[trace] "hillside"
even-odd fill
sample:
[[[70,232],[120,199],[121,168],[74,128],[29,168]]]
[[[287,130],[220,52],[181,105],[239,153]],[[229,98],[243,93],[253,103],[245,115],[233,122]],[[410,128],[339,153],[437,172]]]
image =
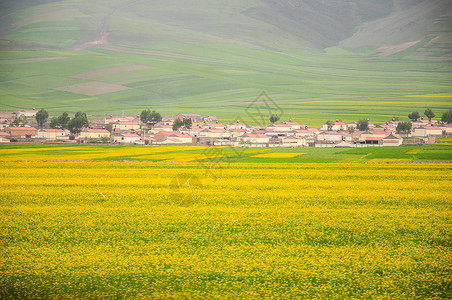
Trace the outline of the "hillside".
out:
[[[9,111],[20,108],[45,108],[55,114],[82,110],[92,114],[129,113],[135,114],[146,108],[156,109],[165,114],[188,112],[217,115],[224,122],[240,119],[253,122],[245,110],[251,105],[258,107],[264,102],[258,97],[264,91],[284,112],[283,118],[293,118],[302,123],[320,126],[325,120],[340,118],[347,121],[368,117],[377,122],[384,122],[395,116],[403,118],[413,110],[433,109],[438,115],[450,108],[451,98],[450,22],[448,1],[388,0],[381,1],[365,0],[298,0],[198,1],[166,0],[142,1],[99,0],[85,1],[18,0],[0,2],[0,109]],[[390,29],[404,28],[391,35]],[[414,28],[410,22],[417,22]]]
[[[386,0],[382,1],[362,0],[339,1],[335,0],[281,0],[215,1],[201,0],[190,2],[180,0],[128,1],[113,0],[79,1],[68,1],[42,0],[38,1],[22,0],[20,1],[3,1],[1,5],[1,25],[0,36],[2,49],[70,49],[91,41],[100,40],[103,34],[108,33],[108,42],[116,45],[145,47],[171,42],[187,42],[212,43],[278,50],[293,48],[315,50],[335,46],[342,42],[346,46],[378,46],[425,39],[426,31],[439,18],[450,10],[450,2],[446,0],[422,1],[410,0]]]

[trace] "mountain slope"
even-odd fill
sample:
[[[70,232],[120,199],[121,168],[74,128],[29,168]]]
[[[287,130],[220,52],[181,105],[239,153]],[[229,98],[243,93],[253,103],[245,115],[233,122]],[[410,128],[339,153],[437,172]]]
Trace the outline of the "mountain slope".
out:
[[[133,0],[54,1],[48,0],[33,1],[22,0],[2,2],[0,20],[0,46],[4,49],[70,49],[91,41],[100,40],[102,35],[108,31],[108,42],[118,45],[137,47],[147,47],[170,42],[190,42],[224,44],[255,48],[279,50],[290,48],[317,50],[335,46],[342,42],[344,46],[357,48],[362,46],[396,44],[424,38],[426,34],[426,29],[448,9],[448,0],[419,1],[411,0],[351,0],[347,1],[329,0],[235,0],[227,2],[200,0],[190,2],[181,0],[155,0],[151,1]]]

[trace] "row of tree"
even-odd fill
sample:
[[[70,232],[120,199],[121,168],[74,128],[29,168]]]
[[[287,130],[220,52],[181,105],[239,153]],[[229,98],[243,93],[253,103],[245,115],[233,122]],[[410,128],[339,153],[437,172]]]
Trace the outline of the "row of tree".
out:
[[[56,117],[52,117],[50,121],[50,127],[54,129],[59,128],[63,129],[67,129],[73,134],[77,134],[81,132],[82,128],[89,126],[89,122],[86,113],[82,112],[77,112],[71,120],[67,112],[63,112],[60,116]],[[39,127],[42,127],[46,122],[49,116],[48,113],[45,109],[42,109],[37,112],[36,117],[35,117]]]
[[[450,108],[449,110],[443,113],[441,120],[443,122],[450,124],[452,123],[452,111]],[[408,114],[408,118],[413,121],[413,122],[417,120],[421,117],[418,111],[411,112],[413,113]],[[435,116],[434,112],[430,109],[426,109],[424,112],[424,114],[429,120],[430,123],[431,121]]]

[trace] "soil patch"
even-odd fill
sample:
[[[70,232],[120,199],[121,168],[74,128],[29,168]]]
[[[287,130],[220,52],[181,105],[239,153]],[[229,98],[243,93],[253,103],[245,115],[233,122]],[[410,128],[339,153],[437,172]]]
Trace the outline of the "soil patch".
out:
[[[89,82],[78,84],[56,88],[55,90],[63,91],[90,96],[92,96],[116,92],[130,89],[130,88],[122,85],[100,82],[92,81],[94,82]]]

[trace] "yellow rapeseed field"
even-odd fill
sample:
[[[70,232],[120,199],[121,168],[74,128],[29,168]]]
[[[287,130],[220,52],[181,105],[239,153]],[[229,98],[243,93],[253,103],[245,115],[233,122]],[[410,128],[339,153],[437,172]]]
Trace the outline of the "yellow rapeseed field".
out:
[[[16,163],[0,163],[1,219],[0,244],[0,298],[63,298],[67,299],[94,298],[135,298],[280,299],[307,298],[316,299],[373,298],[382,299],[451,298],[452,252],[451,234],[452,164],[371,164],[353,163],[331,164],[234,163],[213,165],[216,176],[212,176],[204,165],[193,163],[113,163],[106,162]]]

